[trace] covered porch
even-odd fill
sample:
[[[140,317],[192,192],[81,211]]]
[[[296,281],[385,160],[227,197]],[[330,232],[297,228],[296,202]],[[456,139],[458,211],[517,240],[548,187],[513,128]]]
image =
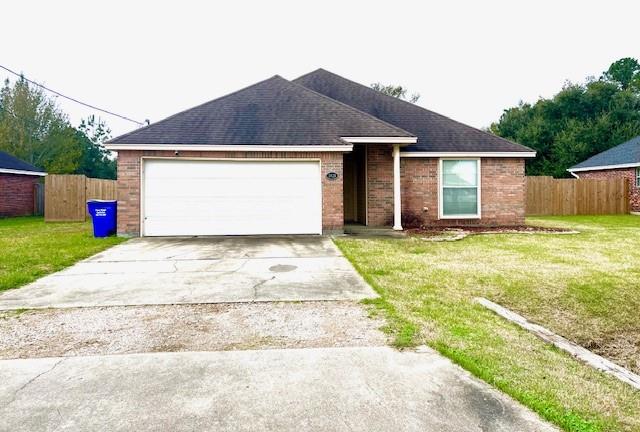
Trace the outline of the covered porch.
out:
[[[343,165],[343,200],[345,232],[357,230],[363,231],[357,227],[380,228],[390,228],[396,231],[402,231],[401,214],[402,203],[400,177],[400,150],[404,143],[386,143],[380,144],[366,143],[354,143],[352,151],[344,154]]]

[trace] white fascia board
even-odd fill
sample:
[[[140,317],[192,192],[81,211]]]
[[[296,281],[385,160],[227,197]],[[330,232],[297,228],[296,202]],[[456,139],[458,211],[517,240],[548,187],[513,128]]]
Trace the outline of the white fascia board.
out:
[[[282,145],[195,145],[173,144],[105,144],[105,148],[112,151],[127,150],[155,150],[178,151],[250,151],[254,152],[265,151],[290,152],[349,152],[353,150],[353,145],[312,145],[304,146]]]
[[[8,169],[0,168],[0,173],[11,174],[27,175],[38,176],[45,176],[48,174],[44,172],[39,172],[22,170]]]
[[[447,158],[462,157],[493,157],[500,158],[498,157],[509,158],[531,158],[536,156],[536,152],[401,152],[399,156],[404,157],[439,158],[443,157]]]
[[[363,144],[367,143],[378,144],[414,144],[418,141],[416,137],[341,137],[341,139],[347,142],[354,144]]]
[[[623,164],[611,165],[597,166],[577,168],[572,168],[566,170],[571,173],[578,172],[588,171],[601,170],[620,169],[625,168],[631,168],[640,167],[640,162],[638,163],[633,163]]]

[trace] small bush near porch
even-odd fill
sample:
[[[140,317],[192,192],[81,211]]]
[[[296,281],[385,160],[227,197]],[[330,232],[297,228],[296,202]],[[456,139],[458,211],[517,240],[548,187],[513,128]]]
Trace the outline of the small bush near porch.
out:
[[[0,218],[0,291],[19,287],[47,274],[60,270],[94,254],[123,241],[123,239],[115,237],[101,238],[93,238],[91,222],[57,223],[45,223],[42,217]]]
[[[433,347],[474,374],[502,390],[568,431],[640,431],[640,392],[577,361],[475,303],[474,296],[486,297],[640,374],[640,216],[616,216],[582,216],[529,218],[528,224],[560,227],[578,230],[581,234],[506,234],[474,235],[455,242],[427,242],[416,236],[404,239],[372,239],[342,238],[335,241],[381,296],[374,304],[387,315],[391,331],[400,347],[425,343]]]

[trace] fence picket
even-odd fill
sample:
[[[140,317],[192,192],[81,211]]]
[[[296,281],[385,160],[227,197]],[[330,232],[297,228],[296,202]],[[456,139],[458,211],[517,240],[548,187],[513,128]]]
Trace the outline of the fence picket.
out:
[[[86,203],[87,199],[116,199],[116,180],[111,180],[88,178],[83,175],[61,175],[51,174],[45,177],[45,190],[44,209],[45,221],[49,222],[58,221],[84,221],[87,216]]]
[[[623,214],[629,212],[629,186],[627,180],[618,178],[605,180],[585,179],[554,179],[548,176],[531,176],[526,178],[526,191],[525,210],[527,215],[585,215],[608,214]]]

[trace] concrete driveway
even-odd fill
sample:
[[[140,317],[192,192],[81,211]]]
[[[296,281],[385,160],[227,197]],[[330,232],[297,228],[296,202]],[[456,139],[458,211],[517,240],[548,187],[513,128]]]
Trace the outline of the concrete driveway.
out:
[[[180,304],[273,301],[355,300],[376,296],[374,292],[363,280],[335,246],[331,240],[325,237],[284,236],[280,237],[240,237],[138,238],[129,241],[19,289],[7,291],[0,296],[0,310],[23,308],[61,308],[98,306]]]
[[[474,378],[433,351],[426,348],[420,352],[399,352],[387,347],[370,348],[340,348],[147,354],[0,361],[0,416],[5,431],[129,431],[205,431],[428,431],[543,432],[556,430],[519,404]]]

